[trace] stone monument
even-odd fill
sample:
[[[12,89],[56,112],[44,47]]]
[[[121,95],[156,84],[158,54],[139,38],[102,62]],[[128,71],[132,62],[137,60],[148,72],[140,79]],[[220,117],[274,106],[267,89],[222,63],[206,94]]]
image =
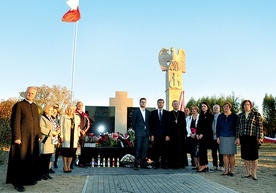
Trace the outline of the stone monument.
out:
[[[186,62],[185,53],[183,49],[178,49],[178,53],[176,55],[175,48],[172,47],[170,50],[167,48],[162,48],[159,53],[159,63],[162,71],[166,71],[166,77],[165,81],[166,89],[166,109],[168,110],[172,110],[172,105],[171,105],[173,100],[179,100],[181,93],[183,90],[182,77],[182,73],[186,73]]]
[[[115,131],[118,132],[122,133],[126,133],[127,125],[127,107],[132,107],[133,105],[133,99],[127,97],[127,92],[121,91],[116,91],[115,96],[115,98],[110,98],[109,101],[109,106],[114,106],[115,108]]]

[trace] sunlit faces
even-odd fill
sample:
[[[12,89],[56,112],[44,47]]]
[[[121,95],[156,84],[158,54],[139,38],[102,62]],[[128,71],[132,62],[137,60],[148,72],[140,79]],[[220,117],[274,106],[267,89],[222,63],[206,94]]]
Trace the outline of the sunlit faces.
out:
[[[34,99],[36,95],[36,91],[35,88],[31,87],[29,87],[25,93],[25,97],[27,100],[32,102]]]
[[[189,116],[190,112],[190,109],[189,108],[185,108],[184,110],[185,116]]]
[[[76,106],[78,110],[82,111],[83,107],[83,103],[82,102],[78,102]]]
[[[207,112],[208,108],[208,106],[204,104],[203,105],[202,103],[201,108],[203,112]]]
[[[53,107],[51,105],[47,105],[44,109],[44,111],[43,111],[46,115],[51,116],[53,115]]]
[[[157,104],[158,108],[158,109],[162,109],[164,105],[164,100],[158,100]]]
[[[146,100],[142,99],[140,102],[140,107],[142,108],[146,107]]]
[[[251,111],[251,105],[249,101],[247,101],[243,104],[245,105],[243,106],[245,111]]]
[[[57,109],[53,108],[53,113],[52,114],[55,118],[57,114]]]
[[[66,109],[66,113],[68,116],[72,116],[74,113],[74,106],[71,106]]]
[[[223,111],[225,112],[229,112],[231,108],[230,108],[228,104],[227,104],[223,106]]]
[[[178,110],[179,108],[179,102],[177,101],[173,101],[172,105],[174,110]]]
[[[213,112],[216,113],[214,114],[219,113],[220,109],[219,105],[214,105],[213,108]]]

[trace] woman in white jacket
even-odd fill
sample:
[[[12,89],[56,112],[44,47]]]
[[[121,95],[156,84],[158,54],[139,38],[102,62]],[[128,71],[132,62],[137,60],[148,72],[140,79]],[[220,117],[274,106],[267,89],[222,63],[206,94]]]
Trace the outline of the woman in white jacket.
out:
[[[63,166],[64,164],[63,171],[66,173],[71,172],[70,167],[73,157],[75,156],[79,138],[80,134],[80,118],[79,116],[75,114],[75,108],[74,106],[70,106],[66,109],[65,113],[66,113],[61,119],[60,125],[61,127],[61,135],[60,135],[62,143],[62,149],[61,153],[63,157]]]
[[[195,105],[193,105],[190,107],[191,115],[186,118],[186,125],[187,133],[187,138],[190,139],[189,142],[187,149],[188,148],[191,154],[191,158],[193,163],[193,166],[196,166],[192,169],[198,169],[199,165],[199,160],[198,155],[195,155],[195,149],[197,145],[198,141],[196,138],[196,130],[199,117],[198,110],[199,110],[197,106]]]

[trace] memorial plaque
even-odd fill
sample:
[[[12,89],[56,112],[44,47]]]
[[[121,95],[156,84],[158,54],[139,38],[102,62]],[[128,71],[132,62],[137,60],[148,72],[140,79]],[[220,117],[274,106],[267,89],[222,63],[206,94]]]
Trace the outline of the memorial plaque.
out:
[[[92,124],[90,129],[90,133],[95,133],[93,134],[98,135],[102,133],[107,133],[105,132],[111,133],[115,131],[115,107],[99,106],[85,106],[85,111],[87,111],[91,120]]]

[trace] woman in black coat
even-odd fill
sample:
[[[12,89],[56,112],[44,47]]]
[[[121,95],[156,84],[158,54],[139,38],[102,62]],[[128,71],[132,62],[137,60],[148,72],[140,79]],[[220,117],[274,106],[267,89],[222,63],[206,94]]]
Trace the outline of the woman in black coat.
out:
[[[199,158],[200,166],[197,172],[205,172],[209,170],[208,165],[207,149],[210,148],[211,143],[212,145],[213,136],[212,125],[214,116],[213,115],[210,107],[208,103],[207,102],[203,102],[201,105],[201,112],[199,116],[198,125],[198,127],[196,133],[197,134],[196,136],[199,141]]]

